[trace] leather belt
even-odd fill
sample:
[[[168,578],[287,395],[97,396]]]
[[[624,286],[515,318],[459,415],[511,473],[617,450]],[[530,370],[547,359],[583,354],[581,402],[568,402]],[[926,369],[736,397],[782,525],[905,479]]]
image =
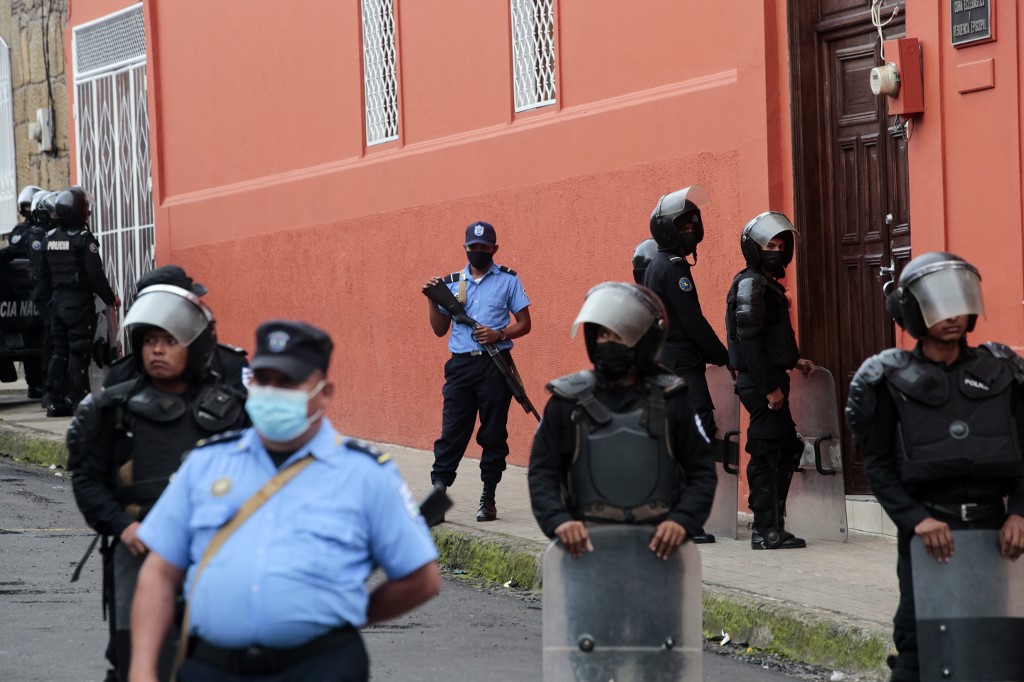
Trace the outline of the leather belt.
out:
[[[339,649],[354,639],[358,639],[358,631],[350,626],[345,626],[333,630],[306,643],[292,648],[274,648],[255,646],[242,649],[231,649],[218,647],[197,637],[191,637],[189,644],[189,657],[214,666],[231,675],[270,675],[277,674],[285,670],[296,662],[333,649]]]
[[[462,353],[453,353],[453,356],[458,357],[474,357],[488,354],[485,350],[475,350],[470,352]]]
[[[968,503],[957,504],[953,503],[924,503],[925,508],[946,516],[957,518],[964,522],[980,521],[1001,518],[1007,514],[1002,501],[996,502]]]

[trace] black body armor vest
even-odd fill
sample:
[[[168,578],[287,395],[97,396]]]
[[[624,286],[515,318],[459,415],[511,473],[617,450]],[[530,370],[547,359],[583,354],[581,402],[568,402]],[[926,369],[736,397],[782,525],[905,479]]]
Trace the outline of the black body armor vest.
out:
[[[55,230],[50,234],[46,243],[45,257],[49,266],[52,282],[55,287],[76,287],[80,280],[79,272],[81,268],[76,252],[79,230],[73,234],[62,227]]]
[[[649,394],[647,399],[628,407],[622,412],[613,412],[595,398],[596,378],[592,371],[584,371],[555,380],[548,386],[555,395],[575,401],[578,407],[573,414],[575,429],[575,448],[569,473],[570,509],[577,519],[608,522],[649,523],[663,520],[670,511],[680,476],[679,467],[671,452],[666,425],[665,396],[685,387],[685,382],[674,375],[659,375],[647,378]]]
[[[760,335],[763,339],[765,358],[770,367],[784,370],[793,368],[800,357],[795,335],[789,316],[789,303],[783,286],[753,269],[748,268],[737,274],[727,295],[726,325],[730,365],[736,370],[748,370],[748,360],[739,348],[740,341],[745,339],[744,329],[753,325],[755,320],[760,320]]]
[[[908,482],[933,480],[965,476],[976,478],[1014,477],[1024,475],[1024,468],[1012,408],[1014,374],[1011,365],[981,350],[976,356],[959,363],[953,371],[944,371],[939,365],[923,361],[907,352],[903,367],[895,363],[887,364],[884,371],[887,385],[896,405],[900,421],[901,478]]]

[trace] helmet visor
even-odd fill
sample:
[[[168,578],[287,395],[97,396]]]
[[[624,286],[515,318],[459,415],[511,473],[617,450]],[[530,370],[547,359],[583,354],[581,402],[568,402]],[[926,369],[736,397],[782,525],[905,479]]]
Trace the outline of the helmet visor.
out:
[[[586,323],[594,323],[610,330],[622,338],[624,344],[633,348],[660,316],[633,286],[616,282],[608,282],[596,286],[590,290],[585,301],[570,330],[570,337],[574,338],[580,325]]]
[[[670,216],[682,212],[686,207],[687,201],[700,209],[706,206],[710,203],[710,198],[706,190],[701,185],[693,185],[663,196],[661,203],[661,209],[660,214],[663,216]]]
[[[132,326],[141,324],[155,326],[171,334],[180,345],[187,346],[196,340],[212,321],[212,316],[196,296],[180,288],[167,285],[154,285],[141,291],[126,315],[122,327],[127,330]]]
[[[795,237],[799,235],[790,221],[784,214],[773,211],[768,211],[757,216],[744,227],[744,234],[750,238],[763,249],[775,237],[785,232],[791,232]]]
[[[907,285],[908,290],[917,300],[926,326],[930,327],[943,320],[962,315],[985,315],[979,276],[975,270],[965,263],[953,262],[937,263]]]

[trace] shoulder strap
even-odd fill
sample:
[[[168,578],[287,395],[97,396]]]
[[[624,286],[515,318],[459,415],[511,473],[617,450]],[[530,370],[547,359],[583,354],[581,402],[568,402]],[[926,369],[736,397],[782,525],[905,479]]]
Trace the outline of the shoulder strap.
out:
[[[464,305],[467,300],[467,285],[465,277],[461,277],[459,281],[458,292],[457,297],[458,301]]]
[[[308,454],[280,471],[243,504],[231,519],[218,530],[206,548],[196,568],[185,606],[178,649],[175,656],[174,669],[171,678],[174,679],[178,668],[184,660],[187,650],[191,598],[200,577],[208,563],[236,530],[271,497],[281,489],[314,460],[313,454]]]

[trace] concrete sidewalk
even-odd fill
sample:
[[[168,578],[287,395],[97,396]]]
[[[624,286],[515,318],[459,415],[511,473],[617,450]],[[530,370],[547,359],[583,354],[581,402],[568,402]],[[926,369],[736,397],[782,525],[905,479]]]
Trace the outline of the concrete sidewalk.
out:
[[[737,540],[724,539],[699,547],[703,565],[705,634],[713,637],[727,631],[732,641],[783,654],[797,660],[844,671],[864,680],[885,679],[884,659],[891,647],[891,619],[898,601],[895,540],[891,537],[852,532],[847,543],[813,541],[805,550],[753,551],[749,545],[750,533],[740,521]],[[477,460],[465,460],[459,478],[449,492],[456,505],[433,532],[445,565],[521,588],[540,587],[540,557],[547,544],[530,511],[525,468],[510,466],[497,490],[498,521],[480,524],[474,519],[480,488]],[[62,439],[70,419],[47,419],[37,403],[29,403],[20,384],[0,386],[0,454],[41,465],[64,464],[67,458]],[[430,489],[431,452],[384,444],[417,497],[423,497]]]

